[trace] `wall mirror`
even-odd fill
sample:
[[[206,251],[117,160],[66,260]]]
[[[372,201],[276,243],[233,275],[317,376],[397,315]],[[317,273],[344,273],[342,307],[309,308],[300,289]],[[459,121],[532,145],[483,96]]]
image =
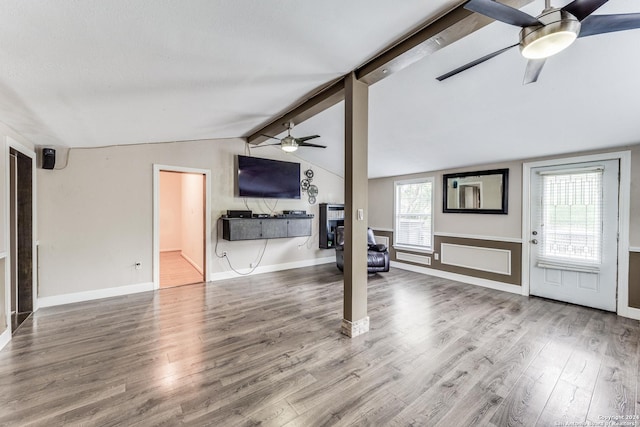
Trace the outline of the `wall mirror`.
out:
[[[508,178],[509,168],[492,170],[447,174],[443,174],[443,213],[475,213],[498,214],[508,214]]]

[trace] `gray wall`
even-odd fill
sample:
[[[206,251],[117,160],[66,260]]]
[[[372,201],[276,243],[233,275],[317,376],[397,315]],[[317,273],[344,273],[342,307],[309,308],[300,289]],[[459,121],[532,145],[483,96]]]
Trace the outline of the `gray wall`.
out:
[[[159,164],[211,170],[212,241],[214,245],[217,237],[216,219],[228,209],[246,209],[242,199],[234,196],[234,155],[245,153],[244,141],[233,139],[87,149],[73,149],[70,153],[68,166],[61,170],[38,170],[37,179],[38,224],[40,247],[40,296],[45,297],[153,282],[153,164]],[[274,200],[248,199],[249,208],[256,212],[268,212],[269,206],[279,212],[285,209],[303,209],[316,214],[313,225],[314,237],[305,246],[306,238],[278,239],[270,241],[261,266],[307,261],[330,256],[334,253],[317,249],[317,204],[311,207],[304,196],[301,200]],[[255,156],[300,162],[302,171],[310,167],[315,171],[314,183],[320,188],[317,202],[343,202],[343,179],[272,147],[253,151]],[[228,242],[221,239],[218,252],[227,251],[235,268],[245,269],[256,260],[264,245],[264,241]],[[211,274],[230,271],[227,261],[212,256]],[[142,270],[136,270],[134,264],[142,261]]]
[[[374,228],[393,229],[393,210],[394,182],[399,180],[412,179],[424,177],[434,177],[435,196],[434,231],[440,232],[511,238],[521,238],[521,219],[522,197],[521,193],[522,181],[522,162],[510,162],[470,167],[452,170],[427,172],[419,174],[373,179],[369,181],[369,225]],[[492,169],[500,168],[509,168],[509,198],[507,215],[460,214],[442,213],[442,207],[443,202],[442,177],[443,173],[450,173]]]

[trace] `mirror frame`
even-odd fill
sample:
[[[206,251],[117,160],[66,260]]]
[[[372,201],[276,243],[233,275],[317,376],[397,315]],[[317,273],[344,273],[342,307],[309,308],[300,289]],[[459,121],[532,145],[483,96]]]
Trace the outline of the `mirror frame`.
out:
[[[481,171],[476,171],[459,173],[443,174],[443,213],[461,213],[484,214],[508,214],[508,184],[509,168],[497,169]],[[481,209],[474,208],[470,209],[454,208],[447,208],[448,192],[448,183],[449,179],[462,178],[473,176],[486,176],[488,175],[502,175],[502,181],[501,208],[497,209]]]

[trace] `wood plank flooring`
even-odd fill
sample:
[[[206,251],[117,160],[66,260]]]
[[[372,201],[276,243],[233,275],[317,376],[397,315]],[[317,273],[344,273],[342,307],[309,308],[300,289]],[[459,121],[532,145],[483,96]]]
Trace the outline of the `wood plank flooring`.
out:
[[[251,426],[498,426],[611,425],[638,425],[639,323],[610,313],[541,299],[524,297],[396,269],[369,278],[370,333],[351,339],[339,334],[342,309],[342,276],[334,265],[324,265],[43,309],[30,316],[0,355],[0,426],[38,425],[127,426],[176,425]]]
[[[163,288],[199,283],[203,282],[203,276],[194,266],[181,256],[180,251],[168,251],[164,252],[160,252],[160,287]]]

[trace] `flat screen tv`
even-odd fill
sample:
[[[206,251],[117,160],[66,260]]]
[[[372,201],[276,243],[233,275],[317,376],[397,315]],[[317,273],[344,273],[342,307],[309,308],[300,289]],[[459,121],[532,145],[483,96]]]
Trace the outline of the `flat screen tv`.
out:
[[[270,198],[283,199],[300,199],[300,164],[296,163],[238,155],[237,158],[237,196],[242,197]]]

